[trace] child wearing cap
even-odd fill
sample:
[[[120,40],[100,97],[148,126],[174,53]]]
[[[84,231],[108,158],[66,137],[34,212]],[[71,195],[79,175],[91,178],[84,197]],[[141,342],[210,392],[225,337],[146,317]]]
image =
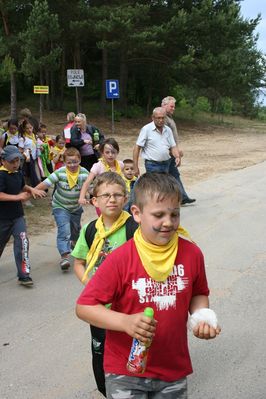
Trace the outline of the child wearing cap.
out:
[[[17,269],[18,283],[24,286],[30,286],[34,284],[30,275],[29,248],[29,242],[26,231],[26,227],[22,202],[28,200],[32,195],[34,199],[46,196],[45,192],[29,186],[25,185],[25,181],[22,173],[19,169],[20,163],[22,156],[18,148],[12,145],[8,145],[3,150],[1,154],[1,159],[2,165],[0,168],[0,251],[0,258],[5,247],[11,236],[14,236],[14,255]]]

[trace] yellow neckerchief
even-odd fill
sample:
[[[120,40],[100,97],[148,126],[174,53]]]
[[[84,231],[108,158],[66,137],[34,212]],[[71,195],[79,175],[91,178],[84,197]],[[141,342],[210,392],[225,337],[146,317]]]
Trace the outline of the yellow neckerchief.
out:
[[[62,148],[62,149],[55,145],[51,151],[52,158],[53,160],[54,155],[56,155],[60,154],[60,155],[64,153],[65,149],[65,147]],[[55,152],[55,154],[52,153]]]
[[[66,174],[68,182],[68,184],[71,190],[77,183],[78,179],[78,178],[80,171],[80,166],[79,166],[77,171],[75,172],[71,172],[66,166]]]
[[[12,174],[17,172],[18,171],[12,172],[14,171],[9,171],[8,169],[3,166],[1,166],[0,169],[0,171],[6,171],[9,173],[7,174]]]
[[[127,192],[130,192],[131,191],[131,187],[130,183],[137,180],[137,177],[134,176],[131,180],[127,178],[123,175],[123,178],[126,184]]]
[[[24,134],[25,138],[26,137],[33,141],[33,142],[36,147],[36,138],[33,132],[30,136],[26,131]]]
[[[178,229],[168,244],[161,246],[156,245],[148,243],[143,239],[141,232],[140,227],[135,231],[134,236],[134,240],[139,256],[147,274],[154,280],[164,282],[171,273],[173,269],[178,250],[178,238],[180,234],[186,237],[192,241],[188,232],[179,225]]]
[[[88,274],[93,268],[95,264],[98,259],[100,252],[104,244],[105,239],[112,234],[121,228],[126,222],[130,215],[127,211],[122,211],[120,215],[116,221],[112,225],[110,229],[106,231],[103,222],[103,216],[101,215],[96,222],[95,226],[97,231],[90,249],[87,255],[86,260],[87,267],[84,274],[82,278],[83,283],[86,279]]]
[[[121,168],[119,163],[116,159],[115,162],[115,172],[120,175],[123,176]],[[103,164],[105,168],[105,171],[113,171],[106,161],[102,158],[99,158],[99,162],[100,160]]]
[[[17,136],[18,138],[18,131],[17,131],[13,134],[9,132],[9,129],[7,132],[7,137],[5,146],[6,145],[9,143],[11,137],[13,137]]]

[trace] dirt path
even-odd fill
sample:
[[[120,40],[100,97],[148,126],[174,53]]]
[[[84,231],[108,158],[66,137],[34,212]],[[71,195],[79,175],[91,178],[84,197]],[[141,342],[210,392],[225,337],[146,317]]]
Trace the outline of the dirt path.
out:
[[[202,180],[234,170],[241,169],[262,162],[266,160],[266,125],[260,124],[255,124],[247,120],[247,126],[236,128],[220,126],[196,126],[185,124],[180,124],[179,127],[181,140],[180,145],[184,152],[180,169],[183,183],[189,192],[192,185]],[[139,121],[129,121],[116,123],[116,132],[114,136],[119,143],[120,147],[119,159],[132,158],[132,149],[140,128],[149,120],[143,120]],[[40,234],[43,228],[48,229],[54,225],[50,209],[50,201],[46,199],[40,201],[34,202],[34,208],[27,208],[26,213],[29,231],[30,234]],[[110,122],[102,119],[97,119],[92,122],[100,128],[110,137]],[[54,116],[48,119],[48,125],[52,134],[56,134],[62,130],[63,123],[54,123]],[[141,170],[145,171],[142,165]]]

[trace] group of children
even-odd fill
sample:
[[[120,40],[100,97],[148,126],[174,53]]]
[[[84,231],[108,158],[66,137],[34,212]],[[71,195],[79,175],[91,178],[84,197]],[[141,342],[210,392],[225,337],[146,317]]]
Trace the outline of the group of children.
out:
[[[47,128],[45,124],[40,124],[36,132],[34,130],[33,124],[26,118],[19,123],[14,119],[7,120],[6,129],[2,134],[0,140],[0,150],[9,145],[15,145],[20,151],[22,155],[21,164],[25,178],[30,185],[34,187],[56,169],[57,169],[63,165],[62,157],[65,150],[65,140],[62,134],[58,135],[54,138],[47,136]]]
[[[1,254],[11,234],[17,237],[16,242],[26,235],[21,202],[31,195],[36,198],[43,197],[47,188],[55,184],[52,202],[53,214],[57,224],[57,247],[61,256],[60,266],[62,270],[70,269],[69,255],[74,256],[74,272],[85,287],[78,300],[76,310],[78,317],[90,324],[93,368],[98,390],[108,398],[164,398],[168,399],[187,398],[187,387],[186,378],[192,371],[187,342],[187,321],[190,313],[197,321],[192,333],[197,337],[203,339],[215,338],[221,331],[215,320],[215,315],[211,318],[203,312],[209,308],[208,289],[203,256],[200,250],[189,238],[188,234],[180,225],[180,212],[181,196],[176,180],[168,174],[146,173],[135,181],[133,164],[132,160],[118,161],[119,145],[114,139],[106,139],[100,146],[101,157],[89,172],[80,166],[80,152],[73,148],[68,148],[63,155],[64,166],[56,170],[34,188],[27,186],[19,169],[21,153],[12,145],[5,147],[2,154],[2,166],[0,170],[0,208]],[[143,375],[132,374],[126,367],[133,337],[150,346],[147,367]],[[15,253],[19,282],[25,285],[31,284],[26,241],[20,254],[17,245]],[[99,217],[79,230],[82,206],[89,201],[96,207]],[[148,306],[154,309],[154,320],[144,315],[144,309]],[[134,183],[134,194],[129,202],[129,190]],[[92,183],[92,192],[86,197]],[[20,212],[14,213],[14,208],[18,208]]]

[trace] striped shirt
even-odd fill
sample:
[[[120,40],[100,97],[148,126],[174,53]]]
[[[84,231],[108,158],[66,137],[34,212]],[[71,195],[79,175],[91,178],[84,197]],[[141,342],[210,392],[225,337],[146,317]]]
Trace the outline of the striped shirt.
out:
[[[71,189],[70,189],[67,178],[66,171],[66,166],[63,166],[48,176],[43,182],[49,187],[55,184],[56,189],[53,196],[52,201],[52,208],[62,208],[67,210],[73,213],[80,209],[81,207],[78,202],[79,197],[81,188],[87,177],[89,173],[84,167],[80,167],[80,172],[78,177],[77,184]]]

